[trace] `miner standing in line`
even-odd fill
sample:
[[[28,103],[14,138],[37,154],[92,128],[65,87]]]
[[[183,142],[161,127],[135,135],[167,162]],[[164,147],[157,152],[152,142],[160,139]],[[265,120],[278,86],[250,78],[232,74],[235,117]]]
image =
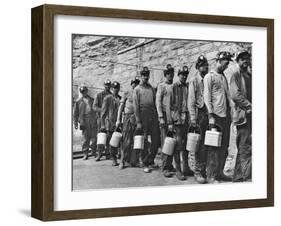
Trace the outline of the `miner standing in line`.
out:
[[[172,87],[174,75],[174,68],[172,68],[171,64],[167,64],[166,68],[164,71],[165,80],[161,83],[158,86],[156,96],[156,106],[157,110],[161,136],[161,148],[163,148],[164,141],[168,131],[167,114],[166,116],[167,108],[170,108],[170,100],[172,93]],[[163,175],[166,177],[170,177],[174,174],[171,172],[173,168],[172,164],[173,158],[172,154],[171,156],[164,153],[162,153],[162,167]]]
[[[204,78],[204,101],[208,111],[209,123],[209,127],[212,128],[215,126],[218,126],[222,133],[222,142],[221,147],[208,147],[207,156],[206,174],[208,183],[215,183],[218,181],[231,181],[231,178],[225,175],[223,171],[226,159],[228,152],[230,129],[230,110],[231,98],[230,100],[228,85],[224,72],[227,68],[231,60],[232,54],[224,51],[218,53],[216,59],[215,69],[209,72]]]
[[[190,80],[189,85],[188,102],[188,106],[190,118],[190,126],[194,128],[198,126],[200,127],[201,135],[200,143],[196,151],[195,156],[195,172],[194,176],[196,181],[201,184],[206,182],[204,175],[205,175],[206,157],[206,152],[204,144],[205,137],[205,133],[208,127],[208,112],[204,102],[203,91],[204,93],[204,87],[203,80],[205,76],[208,72],[208,62],[206,58],[202,55],[200,55],[197,60],[195,67],[198,71],[192,79]]]
[[[139,77],[135,77],[135,79],[131,80],[131,89],[123,94],[122,97],[118,111],[116,126],[118,128],[121,124],[122,113],[124,113],[124,117],[122,134],[123,140],[121,152],[121,156],[119,168],[122,169],[125,167],[132,166],[136,166],[138,163],[138,155],[133,148],[134,134],[136,126],[136,121],[134,113],[133,104],[133,91],[136,86],[140,83],[140,81]]]
[[[235,167],[233,181],[236,182],[249,180],[251,179],[252,163],[252,141],[251,137],[252,131],[252,108],[251,91],[252,93],[251,84],[251,75],[248,70],[250,66],[251,58],[251,54],[247,51],[243,51],[238,53],[236,59],[236,70],[234,70],[230,77],[230,95],[233,102],[232,120],[237,129],[237,146],[238,150]]]
[[[151,168],[154,168],[158,166],[154,162],[154,160],[158,150],[158,136],[157,132],[160,128],[157,128],[158,124],[157,119],[157,113],[155,103],[155,92],[154,88],[150,85],[149,81],[150,75],[150,71],[145,66],[141,72],[141,81],[139,85],[134,89],[133,94],[133,103],[134,111],[136,119],[137,127],[136,129],[143,129],[145,138],[144,146],[144,150],[141,150],[141,157],[145,173],[151,172]]]
[[[110,80],[106,80],[104,83],[104,90],[98,93],[97,93],[96,97],[94,101],[93,108],[97,115],[97,131],[99,132],[101,128],[101,115],[103,100],[105,97],[106,96],[111,94],[110,90],[111,86],[111,84]],[[98,152],[98,156],[96,160],[96,161],[100,161],[101,158],[103,154],[104,149],[103,145],[97,145]],[[109,159],[109,152],[108,148],[110,147],[106,147],[105,152],[106,159]]]
[[[171,105],[167,112],[168,130],[175,130],[176,138],[176,146],[173,154],[175,162],[176,173],[176,177],[180,180],[185,180],[186,176],[193,175],[188,165],[188,153],[186,150],[186,143],[187,139],[186,137],[188,125],[189,118],[188,113],[188,85],[186,81],[189,73],[187,66],[184,66],[182,70],[179,70],[178,75],[179,80],[173,84],[172,88]],[[181,167],[181,154],[182,156],[183,170]]]
[[[101,116],[101,130],[106,130],[107,132],[107,137],[108,143],[107,141],[107,146],[109,146],[110,152],[111,157],[113,162],[112,163],[113,166],[117,166],[117,149],[119,149],[115,147],[111,147],[109,144],[112,134],[114,131],[117,119],[118,108],[119,108],[121,97],[119,94],[120,88],[120,83],[116,81],[115,81],[111,84],[112,90],[112,94],[105,96],[104,100],[103,100]]]
[[[96,119],[96,115],[94,111],[93,110],[93,98],[91,98],[88,94],[88,88],[85,86],[83,86],[79,88],[79,90],[82,95],[82,97],[75,103],[74,108],[74,123],[75,129],[78,129],[78,122],[80,125],[80,129],[82,132],[84,140],[82,146],[82,150],[84,154],[84,160],[88,160],[88,153],[90,148],[92,149],[92,153],[94,153],[95,155],[96,149],[97,127]]]

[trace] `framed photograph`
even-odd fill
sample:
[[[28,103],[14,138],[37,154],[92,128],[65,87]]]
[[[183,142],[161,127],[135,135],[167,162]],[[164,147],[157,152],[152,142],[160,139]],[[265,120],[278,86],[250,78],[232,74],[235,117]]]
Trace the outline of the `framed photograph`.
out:
[[[32,9],[32,206],[32,216],[43,221],[167,213],[274,206],[274,19],[236,17],[102,8],[52,5],[43,5]]]

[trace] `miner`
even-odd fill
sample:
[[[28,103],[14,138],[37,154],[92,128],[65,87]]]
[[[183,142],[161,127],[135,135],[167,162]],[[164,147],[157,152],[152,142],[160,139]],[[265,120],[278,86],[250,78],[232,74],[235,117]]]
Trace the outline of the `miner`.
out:
[[[233,114],[232,121],[235,126],[236,124],[237,132],[237,141],[236,141],[238,150],[235,167],[233,181],[236,182],[246,181],[251,179],[252,163],[251,156],[252,158],[252,140],[251,136],[252,132],[252,106],[251,91],[252,93],[251,84],[251,73],[249,69],[251,64],[251,54],[247,51],[242,51],[237,54],[236,61],[237,63],[230,77],[230,95],[233,102]]]
[[[141,150],[141,156],[142,162],[144,169],[143,169],[145,173],[150,173],[152,168],[156,168],[157,166],[154,161],[156,155],[158,150],[158,136],[157,132],[159,131],[157,119],[157,113],[155,103],[155,91],[149,82],[150,72],[147,67],[144,67],[142,71],[140,72],[141,76],[141,81],[139,85],[134,89],[133,94],[133,103],[134,111],[136,119],[137,126],[136,130],[143,130],[145,139],[144,140],[144,150]]]
[[[109,142],[114,131],[117,119],[118,108],[119,108],[121,97],[119,94],[120,88],[120,83],[116,81],[115,81],[111,84],[112,90],[112,94],[106,96],[103,100],[101,116],[101,130],[106,130],[107,132],[107,146],[109,147],[112,160],[112,164],[113,166],[117,166],[117,152],[118,148],[117,147],[113,147],[109,145]]]
[[[209,129],[215,127],[222,132],[222,142],[220,147],[214,147],[208,146],[206,171],[207,179],[207,183],[215,183],[218,181],[229,181],[232,179],[225,175],[223,171],[226,159],[228,152],[230,129],[230,108],[231,102],[228,85],[224,72],[227,68],[232,57],[232,53],[223,51],[217,54],[215,68],[208,73],[204,78],[204,102],[207,108],[208,113],[209,125]]]
[[[200,55],[197,60],[195,66],[197,72],[194,77],[190,80],[189,84],[188,103],[189,114],[190,116],[190,121],[192,129],[196,129],[199,125],[201,138],[197,150],[195,150],[195,172],[194,176],[196,181],[201,184],[206,183],[205,176],[206,157],[205,152],[206,152],[204,144],[205,137],[205,133],[208,127],[208,112],[204,102],[204,96],[203,98],[204,88],[203,80],[208,71],[208,62],[206,56]]]
[[[118,111],[118,113],[116,125],[117,128],[120,127],[122,120],[122,114],[124,115],[123,119],[122,134],[123,140],[121,152],[121,158],[119,168],[122,169],[129,166],[137,166],[139,153],[135,152],[137,151],[133,149],[134,131],[135,132],[136,125],[136,121],[133,106],[133,91],[135,88],[140,82],[140,80],[138,76],[131,80],[131,89],[123,93],[122,97]]]
[[[84,140],[82,146],[82,150],[84,154],[84,160],[88,160],[88,154],[90,147],[94,155],[96,151],[97,124],[96,117],[96,115],[93,109],[93,103],[94,99],[89,96],[88,93],[88,88],[85,86],[83,86],[79,88],[79,90],[82,95],[83,96],[77,100],[74,106],[74,125],[75,129],[78,129],[78,124],[80,125],[80,129],[82,132]]]

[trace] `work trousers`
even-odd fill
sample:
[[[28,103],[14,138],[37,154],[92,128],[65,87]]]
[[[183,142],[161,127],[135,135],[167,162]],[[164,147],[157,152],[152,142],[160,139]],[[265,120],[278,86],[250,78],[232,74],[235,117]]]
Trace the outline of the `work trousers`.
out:
[[[225,163],[228,153],[229,140],[230,130],[230,117],[220,117],[216,115],[214,115],[216,123],[219,127],[221,129],[222,135],[222,140],[221,147],[209,147],[211,146],[206,147],[207,149],[207,157],[206,174],[208,179],[212,179],[221,176],[219,175],[223,175],[223,171]]]
[[[158,121],[157,117],[156,110],[148,109],[150,110],[142,110],[140,113],[141,120],[144,132],[144,149],[140,152],[143,165],[144,166],[146,167],[154,164],[154,160],[158,150],[159,142],[159,134]]]
[[[252,128],[251,117],[249,114],[247,117],[247,123],[242,125],[237,125],[237,145],[238,151],[236,161],[236,165],[235,165],[233,181],[243,181],[250,180],[252,175]]]
[[[206,148],[204,144],[205,138],[205,134],[209,124],[208,115],[208,111],[207,113],[206,107],[201,108],[203,109],[198,109],[198,123],[201,131],[200,138],[199,146],[195,152],[195,172],[193,172],[197,175],[201,175],[203,176],[205,175],[206,161]]]
[[[83,137],[82,150],[87,156],[90,147],[93,151],[96,151],[97,133],[97,129],[96,125],[93,121],[93,117],[86,115],[84,117],[84,121],[82,133]]]

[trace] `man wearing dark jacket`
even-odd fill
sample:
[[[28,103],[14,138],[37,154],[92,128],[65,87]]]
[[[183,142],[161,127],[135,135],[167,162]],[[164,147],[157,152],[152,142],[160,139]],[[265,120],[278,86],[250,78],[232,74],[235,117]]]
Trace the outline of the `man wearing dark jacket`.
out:
[[[78,129],[78,122],[80,125],[80,129],[82,132],[84,139],[82,146],[82,150],[84,153],[84,160],[88,160],[88,152],[91,147],[93,154],[96,150],[96,144],[97,130],[96,115],[93,109],[93,98],[91,98],[88,94],[88,90],[86,86],[82,86],[79,90],[82,95],[82,97],[75,103],[74,108],[74,123],[75,129]]]
[[[252,141],[251,137],[252,129],[252,119],[251,115],[252,111],[251,88],[251,75],[248,69],[250,67],[251,55],[248,51],[243,51],[238,53],[236,59],[237,65],[236,65],[236,70],[234,70],[230,77],[230,96],[234,103],[232,109],[232,120],[237,129],[237,146],[238,150],[235,167],[233,181],[236,182],[249,180],[251,179],[252,161]]]

